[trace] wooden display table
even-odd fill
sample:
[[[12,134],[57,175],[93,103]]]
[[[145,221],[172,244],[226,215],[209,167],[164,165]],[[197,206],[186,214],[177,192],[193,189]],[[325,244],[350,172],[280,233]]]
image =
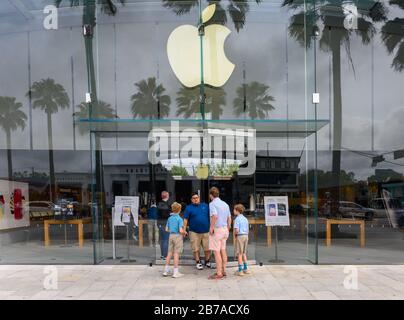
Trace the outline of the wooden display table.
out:
[[[78,230],[78,234],[79,246],[83,248],[84,242],[84,232],[83,228],[84,224],[89,224],[92,222],[92,218],[81,218],[83,219],[65,220],[44,220],[44,235],[45,245],[46,247],[50,246],[50,242],[49,227],[51,225],[57,225],[72,224],[77,225]]]
[[[255,225],[253,226],[262,225],[260,224],[265,225],[265,219],[248,218],[248,221],[250,225]],[[272,230],[271,226],[267,226],[267,246],[270,247],[272,246]],[[234,232],[234,227],[233,230],[233,244],[235,248],[235,244],[236,238]],[[255,238],[257,235],[257,229],[255,226],[254,232]]]
[[[340,219],[342,220],[334,219],[327,219],[326,222],[326,244],[327,246],[331,246],[331,237],[332,239],[331,230],[331,225],[335,224],[336,225],[350,225],[354,224],[360,226],[360,245],[361,247],[365,247],[365,221],[363,220],[350,220],[344,219],[346,220]]]

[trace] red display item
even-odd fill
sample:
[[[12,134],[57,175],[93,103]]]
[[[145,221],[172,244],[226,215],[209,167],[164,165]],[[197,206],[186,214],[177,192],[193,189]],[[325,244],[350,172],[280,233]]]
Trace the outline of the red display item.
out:
[[[4,196],[0,193],[0,217],[1,219],[4,215],[4,212],[5,200]]]
[[[15,220],[20,220],[23,218],[23,214],[22,193],[21,189],[15,189],[13,194],[14,210],[14,216]]]

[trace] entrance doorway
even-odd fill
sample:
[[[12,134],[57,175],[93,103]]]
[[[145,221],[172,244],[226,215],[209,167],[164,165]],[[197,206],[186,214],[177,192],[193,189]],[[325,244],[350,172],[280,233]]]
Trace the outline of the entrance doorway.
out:
[[[110,127],[110,131],[92,131],[92,138],[100,148],[101,163],[97,166],[93,163],[93,176],[98,169],[103,177],[101,186],[93,185],[94,189],[99,190],[100,197],[94,199],[93,214],[98,214],[98,225],[104,227],[107,222],[112,231],[112,214],[115,196],[134,196],[139,198],[139,225],[130,229],[130,259],[135,259],[140,264],[162,262],[160,258],[162,254],[160,243],[156,243],[155,233],[148,225],[150,205],[161,200],[161,191],[168,191],[172,201],[183,203],[183,210],[190,202],[192,192],[200,192],[202,202],[209,203],[209,188],[214,186],[219,189],[221,199],[228,203],[231,208],[238,203],[244,204],[246,210],[245,215],[250,221],[249,259],[266,264],[274,258],[276,249],[283,260],[289,264],[316,263],[317,229],[316,195],[314,181],[315,163],[315,149],[310,147],[313,131],[308,131],[308,124],[302,126],[300,122],[294,128],[293,121],[284,126],[275,121],[269,122],[263,127],[255,127],[256,133],[254,155],[247,165],[254,165],[254,170],[248,173],[235,171],[230,175],[220,176],[218,172],[210,169],[206,179],[201,180],[196,177],[197,167],[183,154],[168,150],[168,154],[158,154],[160,160],[150,165],[150,141],[149,134],[153,127],[164,128],[170,137],[169,124],[163,125],[161,121],[155,123],[151,121],[141,125],[134,120],[136,127],[131,130],[115,131],[119,124]],[[264,201],[266,196],[286,196],[288,200],[290,221],[288,226],[278,227],[278,247],[276,248],[275,228],[268,228],[265,223],[265,212]],[[113,248],[110,238],[104,235],[95,240],[99,244],[95,248],[99,256],[110,256]],[[116,241],[116,256],[124,256],[127,251],[127,240]],[[192,260],[192,254],[187,237],[184,244],[183,260]],[[232,237],[228,241],[228,254],[231,261],[234,257],[234,249]],[[199,127],[192,123],[197,132],[203,133],[206,125]],[[204,152],[203,157],[215,159],[215,155]],[[225,160],[223,152],[219,154],[221,163]],[[186,128],[190,125],[184,121],[181,125]],[[288,147],[282,143],[288,139]],[[99,183],[93,178],[94,185]],[[161,224],[160,229],[165,227]],[[161,230],[159,234],[161,240]]]
[[[114,198],[117,196],[124,196],[129,194],[129,182],[127,181],[113,181],[112,186],[112,193]]]

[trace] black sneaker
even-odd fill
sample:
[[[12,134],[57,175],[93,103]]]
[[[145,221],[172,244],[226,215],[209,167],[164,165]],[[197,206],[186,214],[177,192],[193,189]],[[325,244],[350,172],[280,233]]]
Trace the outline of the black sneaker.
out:
[[[211,264],[210,260],[206,261],[205,262],[205,267],[210,268],[212,268],[212,264]]]
[[[197,261],[196,263],[196,267],[198,270],[202,270],[203,268],[203,263],[202,265],[201,261]]]

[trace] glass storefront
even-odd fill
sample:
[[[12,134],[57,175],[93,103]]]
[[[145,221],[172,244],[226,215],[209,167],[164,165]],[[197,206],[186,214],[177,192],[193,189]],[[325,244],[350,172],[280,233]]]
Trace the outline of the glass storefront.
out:
[[[232,207],[240,202],[245,206],[250,225],[249,259],[268,265],[276,255],[287,264],[317,263],[380,264],[404,262],[404,130],[401,124],[404,116],[404,5],[399,1],[354,0],[198,1],[140,1],[136,0],[102,1],[5,0],[0,7],[0,263],[78,264],[119,263],[127,258],[129,246],[131,260],[138,264],[161,263],[160,242],[163,234],[149,218],[152,205],[161,201],[161,191],[168,191],[172,200],[189,205],[192,192],[198,192],[204,202],[209,203],[208,189],[217,186],[222,198]],[[287,196],[290,225],[269,228],[265,224],[265,197]],[[138,227],[114,226],[115,200],[119,196],[139,198]],[[185,239],[183,261],[192,260],[189,239]],[[228,255],[234,256],[233,240],[229,239]]]

